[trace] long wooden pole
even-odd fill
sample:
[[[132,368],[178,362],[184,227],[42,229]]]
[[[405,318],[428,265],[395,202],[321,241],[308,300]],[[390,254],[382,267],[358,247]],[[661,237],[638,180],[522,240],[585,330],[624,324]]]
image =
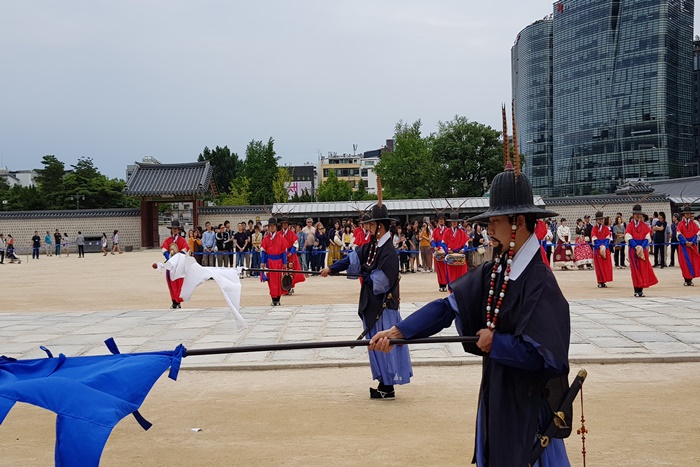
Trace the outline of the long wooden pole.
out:
[[[228,347],[197,349],[186,349],[184,356],[195,356],[239,353],[307,349],[369,346],[370,340],[360,340],[331,341],[323,342],[303,342],[248,346]],[[431,344],[440,343],[475,343],[480,339],[476,336],[449,336],[447,337],[439,337],[416,339],[391,339],[390,343],[394,345]]]

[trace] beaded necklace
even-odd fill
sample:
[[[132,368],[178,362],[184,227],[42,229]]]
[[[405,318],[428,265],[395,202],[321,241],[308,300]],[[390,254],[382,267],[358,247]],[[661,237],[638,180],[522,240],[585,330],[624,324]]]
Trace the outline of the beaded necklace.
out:
[[[498,324],[499,312],[504,299],[509,282],[514,253],[516,230],[516,216],[513,216],[511,228],[511,240],[509,246],[508,256],[503,283],[494,309],[492,306],[495,292],[496,273],[501,261],[501,256],[494,258],[495,263],[491,275],[489,295],[487,299],[486,314],[486,325],[488,329],[495,330]],[[493,317],[491,313],[493,309]]]
[[[370,245],[370,247],[368,257],[366,263],[367,266],[371,266],[376,258],[378,249],[376,239],[374,239]]]

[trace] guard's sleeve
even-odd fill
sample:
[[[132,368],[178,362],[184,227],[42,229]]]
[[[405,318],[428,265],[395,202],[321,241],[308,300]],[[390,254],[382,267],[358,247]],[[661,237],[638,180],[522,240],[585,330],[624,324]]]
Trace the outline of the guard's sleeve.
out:
[[[347,270],[350,265],[350,260],[349,255],[337,261],[329,266],[329,270],[330,269],[332,273],[336,273],[341,272]]]
[[[450,326],[456,317],[456,313],[450,304],[447,298],[433,301],[429,303],[407,317],[396,325],[406,339],[422,338],[431,336]]]
[[[490,353],[490,359],[506,366],[528,371],[536,371],[543,370],[553,376],[558,375],[563,373],[566,366],[557,360],[547,349],[525,335],[519,337],[506,333],[495,332]]]

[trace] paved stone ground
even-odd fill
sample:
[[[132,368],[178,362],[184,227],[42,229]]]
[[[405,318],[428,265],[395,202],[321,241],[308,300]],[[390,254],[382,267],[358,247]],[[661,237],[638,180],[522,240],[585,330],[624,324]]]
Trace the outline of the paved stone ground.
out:
[[[270,307],[246,307],[241,310],[248,324],[248,328],[240,329],[226,308],[167,310],[107,311],[60,313],[3,313],[0,322],[0,354],[22,359],[45,357],[45,353],[39,349],[40,344],[48,347],[54,354],[63,353],[68,356],[107,354],[103,341],[107,338],[114,337],[122,353],[173,349],[180,342],[188,348],[255,345],[288,342],[346,340],[355,339],[361,330],[355,304]],[[572,327],[570,354],[572,363],[591,363],[700,361],[700,298],[624,298],[601,300],[570,300]],[[362,347],[353,349],[347,348],[300,350],[189,357],[183,362],[183,367],[197,369],[259,369],[367,365],[366,350]],[[479,359],[464,353],[460,344],[411,346],[411,355],[415,365],[431,364],[436,365],[476,363]],[[404,318],[423,304],[417,303],[402,303],[402,313]],[[452,327],[441,335],[455,335]]]

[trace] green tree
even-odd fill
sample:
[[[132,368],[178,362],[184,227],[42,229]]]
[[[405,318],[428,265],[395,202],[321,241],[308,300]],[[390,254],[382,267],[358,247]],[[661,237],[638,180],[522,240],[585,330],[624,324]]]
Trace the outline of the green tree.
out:
[[[271,137],[266,144],[261,141],[251,141],[246,148],[246,158],[243,167],[243,175],[248,178],[250,191],[250,204],[255,204],[259,205],[270,204],[276,199],[273,187],[273,183],[278,173],[278,166],[277,162],[279,158],[274,151],[274,140]]]
[[[333,170],[330,170],[327,178],[319,187],[317,191],[317,201],[323,202],[326,201],[347,201],[352,199],[352,189],[349,183],[343,180],[339,180]]]
[[[64,179],[65,175],[65,167],[64,163],[57,159],[55,155],[45,155],[42,160],[43,169],[38,169],[37,183],[41,194],[44,199],[44,206],[49,209],[58,209],[62,208],[65,195]]]
[[[81,157],[76,164],[72,165],[73,171],[64,178],[64,195],[62,200],[63,208],[70,209],[77,209],[79,203],[80,209],[97,209],[130,207],[138,205],[136,199],[127,198],[123,193],[125,182],[119,179],[110,179],[104,175],[95,167],[92,159],[88,157]]]
[[[276,202],[281,203],[287,202],[289,200],[288,189],[288,184],[291,183],[293,178],[292,175],[288,169],[284,167],[278,167],[277,175],[273,181],[273,189],[275,196]]]
[[[204,150],[198,157],[198,161],[209,161],[213,169],[213,176],[217,189],[223,194],[227,190],[231,183],[239,174],[243,166],[243,162],[236,153],[231,152],[227,146],[221,147],[217,146],[212,150],[205,146]]]
[[[220,198],[219,204],[226,206],[242,206],[250,204],[250,181],[247,177],[239,176],[231,182],[228,188],[228,193],[224,195]]]
[[[437,165],[443,167],[450,190],[445,196],[469,197],[482,196],[484,181],[490,182],[496,174],[503,170],[503,158],[502,154],[503,142],[500,132],[486,125],[476,122],[470,122],[465,116],[455,116],[450,122],[439,122],[438,131],[432,146],[433,156]]]
[[[395,199],[410,198],[427,198],[444,196],[446,183],[443,181],[444,173],[436,163],[432,154],[433,136],[422,137],[421,132],[422,121],[418,120],[410,125],[400,120],[395,127],[395,152],[384,152],[375,168],[376,172],[381,178],[386,197]]]

